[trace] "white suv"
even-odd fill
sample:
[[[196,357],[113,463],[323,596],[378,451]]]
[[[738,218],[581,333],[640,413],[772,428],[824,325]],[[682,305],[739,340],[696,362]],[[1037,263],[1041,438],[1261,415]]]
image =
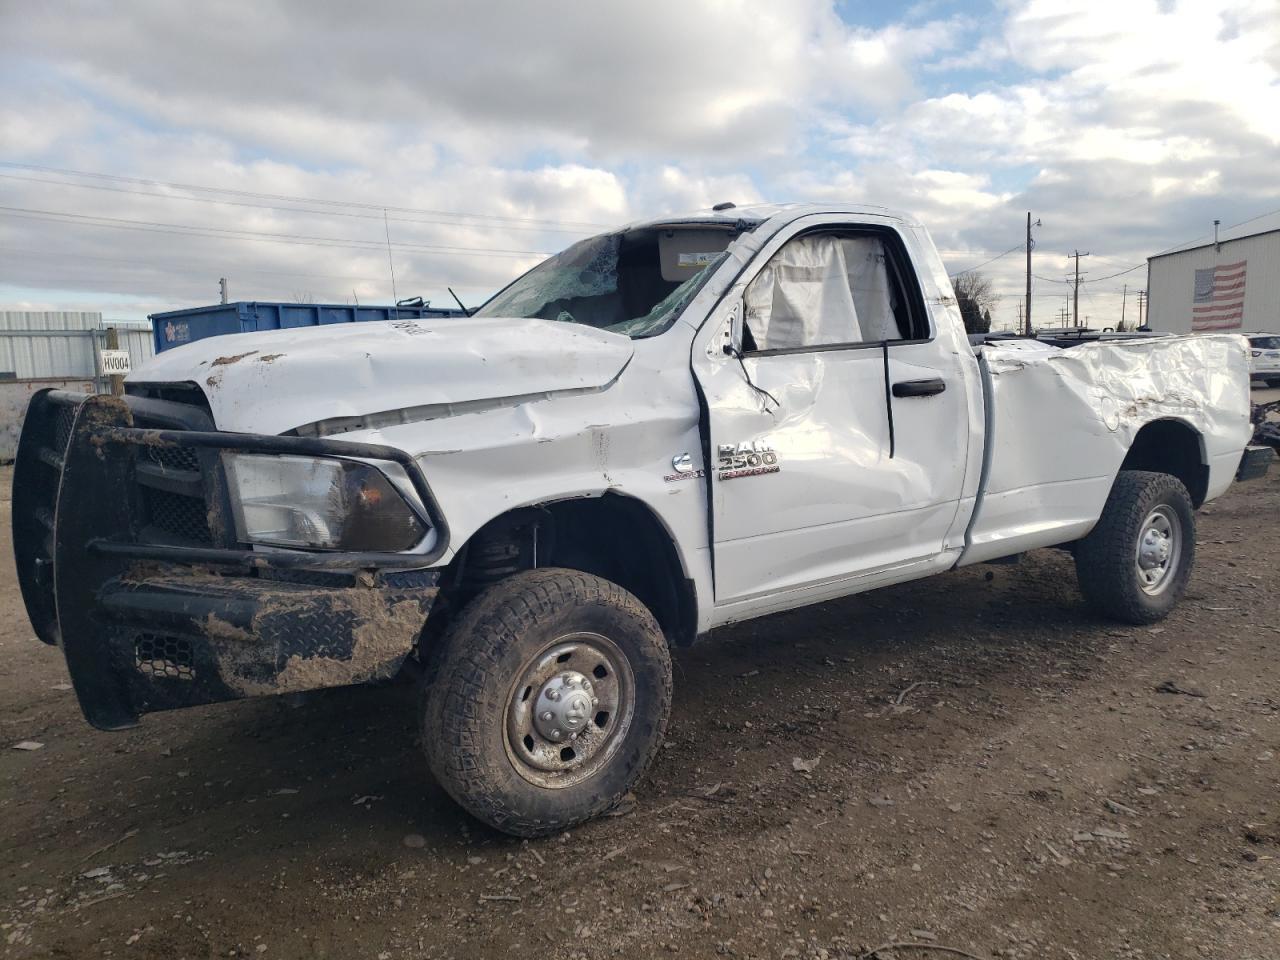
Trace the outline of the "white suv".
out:
[[[1280,334],[1248,334],[1250,345],[1250,374],[1253,379],[1264,380],[1269,387],[1280,387]]]

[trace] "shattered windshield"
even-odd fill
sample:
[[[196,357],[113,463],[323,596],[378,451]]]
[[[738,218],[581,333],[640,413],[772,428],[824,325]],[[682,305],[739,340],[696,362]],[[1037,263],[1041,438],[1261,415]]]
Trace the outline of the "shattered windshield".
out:
[[[480,317],[526,317],[582,324],[636,338],[651,337],[667,330],[722,259],[733,234],[723,229],[682,230],[644,229],[595,237],[579,242],[535,267],[492,298],[474,314]]]

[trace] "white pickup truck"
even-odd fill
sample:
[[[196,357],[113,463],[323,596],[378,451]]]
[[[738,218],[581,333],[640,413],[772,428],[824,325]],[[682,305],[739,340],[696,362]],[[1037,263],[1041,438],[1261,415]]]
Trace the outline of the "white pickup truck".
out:
[[[1249,451],[1249,354],[1242,336],[1110,340],[1063,349],[1028,339],[969,344],[939,255],[920,224],[876,207],[826,204],[735,208],[640,223],[578,243],[517,279],[469,318],[360,324],[212,338],[161,354],[129,377],[124,398],[45,392],[32,402],[17,457],[13,506],[18,575],[39,638],[63,648],[84,714],[100,729],[128,727],[147,711],[421,674],[421,735],[430,769],[463,807],[495,828],[526,837],[556,831],[606,811],[639,779],[662,740],[673,692],[669,646],[687,644],[721,625],[1050,546],[1072,552],[1084,598],[1105,616],[1145,624],[1167,615],[1189,581],[1195,545],[1194,511],[1242,476],[1265,472],[1270,451]]]

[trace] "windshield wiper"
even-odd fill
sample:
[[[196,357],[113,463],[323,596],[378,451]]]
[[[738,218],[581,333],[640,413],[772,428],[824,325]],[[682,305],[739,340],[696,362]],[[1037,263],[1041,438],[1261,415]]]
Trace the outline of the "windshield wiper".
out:
[[[451,287],[446,287],[448,291],[467,317],[472,316],[472,311],[466,307]]]

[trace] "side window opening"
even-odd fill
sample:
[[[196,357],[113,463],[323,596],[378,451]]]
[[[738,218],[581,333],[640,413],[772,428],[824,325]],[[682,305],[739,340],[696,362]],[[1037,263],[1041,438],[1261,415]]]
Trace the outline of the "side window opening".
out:
[[[746,289],[743,347],[746,352],[810,348],[922,338],[928,335],[906,295],[900,261],[893,248],[878,232],[813,233],[792,239],[780,249]]]

